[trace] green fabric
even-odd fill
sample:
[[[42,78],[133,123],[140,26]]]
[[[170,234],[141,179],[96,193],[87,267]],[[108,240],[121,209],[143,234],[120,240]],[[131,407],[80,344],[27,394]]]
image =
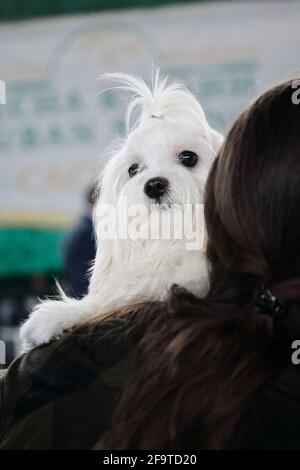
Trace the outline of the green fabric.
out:
[[[147,7],[158,6],[168,4],[184,3],[184,0],[50,0],[8,0],[0,2],[0,19],[20,19],[48,15],[95,11],[100,10],[109,10],[122,8],[141,7]],[[190,3],[197,1],[202,1],[200,0],[189,0]]]
[[[50,273],[61,271],[61,243],[65,232],[61,230],[7,228],[0,228],[0,277],[14,275],[25,275],[37,272],[48,272]]]
[[[93,335],[83,334],[80,341],[55,341],[42,347],[37,348],[15,360],[0,380],[0,450],[11,449],[92,449],[109,426],[110,419],[124,387],[136,369],[136,339],[125,332],[126,321],[119,319],[105,321],[97,327]]]

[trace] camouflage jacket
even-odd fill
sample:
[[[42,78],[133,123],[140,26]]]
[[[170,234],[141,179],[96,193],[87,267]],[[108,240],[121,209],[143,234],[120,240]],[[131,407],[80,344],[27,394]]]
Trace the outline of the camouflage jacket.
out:
[[[135,369],[136,359],[135,336],[127,334],[123,328],[125,320],[117,319],[107,320],[100,324],[91,336],[71,341],[55,341],[47,345],[36,348],[15,360],[6,371],[1,371],[0,410],[0,449],[89,449],[94,447],[102,433],[106,430],[109,420],[124,386]]]

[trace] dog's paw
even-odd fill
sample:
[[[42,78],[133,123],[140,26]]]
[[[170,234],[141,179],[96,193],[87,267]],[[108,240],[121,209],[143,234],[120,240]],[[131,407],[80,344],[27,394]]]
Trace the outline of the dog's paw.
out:
[[[47,301],[40,304],[33,312],[25,323],[20,327],[20,336],[22,352],[26,352],[36,346],[49,343],[51,340],[59,338],[65,331],[73,327],[79,320],[78,315],[75,315],[74,308],[67,304],[61,301]]]

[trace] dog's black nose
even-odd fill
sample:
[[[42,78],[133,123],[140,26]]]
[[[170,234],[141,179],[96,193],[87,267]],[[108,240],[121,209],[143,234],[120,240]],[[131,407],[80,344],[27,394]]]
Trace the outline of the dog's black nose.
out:
[[[156,177],[147,181],[144,188],[146,195],[152,199],[159,199],[165,194],[168,187],[168,181],[166,178],[160,177]]]

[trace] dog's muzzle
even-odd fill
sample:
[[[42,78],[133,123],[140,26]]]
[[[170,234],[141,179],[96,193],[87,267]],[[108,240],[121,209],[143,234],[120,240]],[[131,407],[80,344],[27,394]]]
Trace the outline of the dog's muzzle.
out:
[[[145,194],[151,199],[153,199],[158,202],[159,202],[166,193],[169,185],[169,183],[167,179],[162,177],[156,177],[147,181],[144,187]]]

